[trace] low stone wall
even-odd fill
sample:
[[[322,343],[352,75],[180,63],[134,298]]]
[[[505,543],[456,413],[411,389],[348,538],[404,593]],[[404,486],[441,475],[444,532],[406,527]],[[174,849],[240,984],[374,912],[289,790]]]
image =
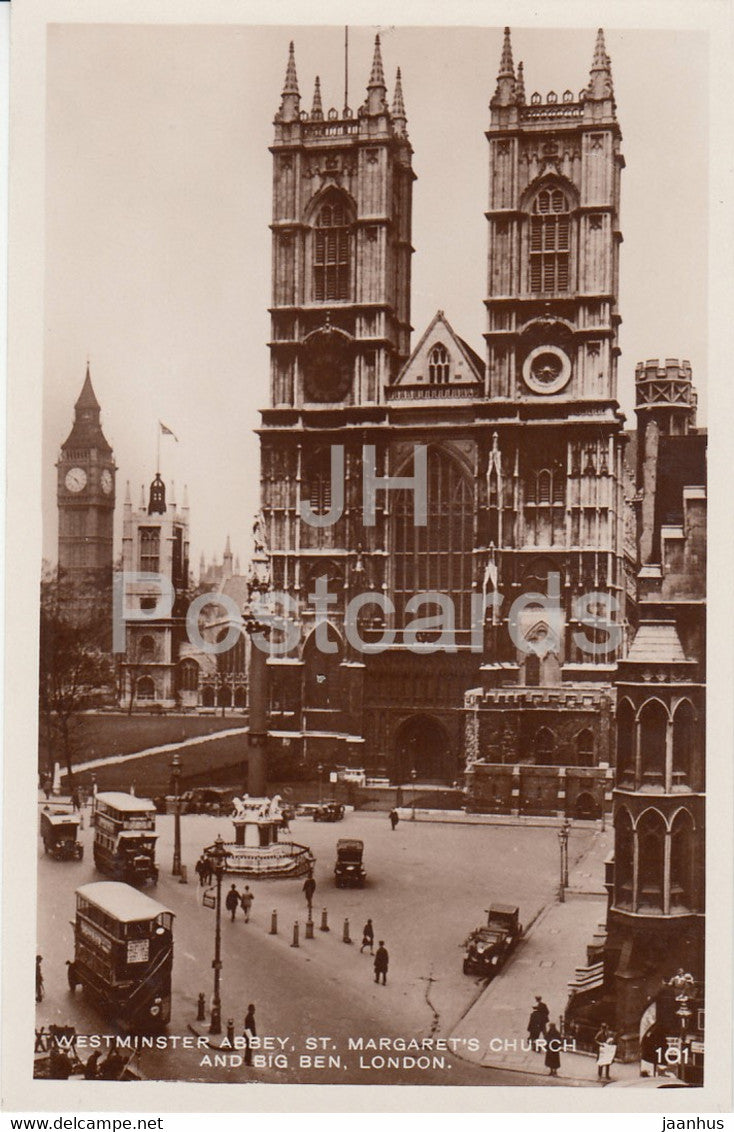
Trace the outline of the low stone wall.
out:
[[[466,807],[468,812],[481,813],[503,813],[513,815],[553,815],[579,819],[594,819],[611,812],[612,801],[613,771],[608,766],[588,767],[564,767],[517,764],[496,764],[477,762],[466,770]]]

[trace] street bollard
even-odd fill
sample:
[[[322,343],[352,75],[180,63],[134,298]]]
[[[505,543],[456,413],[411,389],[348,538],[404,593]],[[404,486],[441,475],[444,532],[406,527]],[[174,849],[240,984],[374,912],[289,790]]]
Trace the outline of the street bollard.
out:
[[[343,942],[349,944],[353,943],[350,936],[349,920],[345,918],[344,922],[343,935]]]
[[[298,921],[295,921],[293,929],[293,938],[291,946],[295,948],[299,948],[299,926]]]
[[[179,884],[188,884],[187,871],[187,865],[183,864],[180,866],[181,870],[179,880]]]
[[[271,917],[271,925],[269,934],[273,935],[277,935],[278,931],[277,920],[277,910],[273,910]]]
[[[305,930],[305,939],[314,939],[314,927],[313,920],[309,917],[306,923]]]
[[[203,992],[198,995],[197,1006],[197,1012],[196,1021],[206,1021],[206,1000]]]
[[[227,1038],[227,1042],[230,1048],[234,1048],[234,1040],[235,1036],[234,1027],[234,1021],[231,1017],[227,1021],[226,1032]]]
[[[330,930],[328,925],[327,910],[326,908],[323,908],[321,917],[321,921],[320,930],[326,932]]]

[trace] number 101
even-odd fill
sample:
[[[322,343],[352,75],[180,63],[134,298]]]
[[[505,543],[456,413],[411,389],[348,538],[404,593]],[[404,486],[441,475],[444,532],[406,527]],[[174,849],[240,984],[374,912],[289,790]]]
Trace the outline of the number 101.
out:
[[[685,1049],[678,1046],[669,1046],[664,1049],[658,1046],[655,1051],[658,1063],[665,1063],[669,1065],[678,1065],[682,1063],[686,1064],[689,1062],[690,1052],[687,1046]]]

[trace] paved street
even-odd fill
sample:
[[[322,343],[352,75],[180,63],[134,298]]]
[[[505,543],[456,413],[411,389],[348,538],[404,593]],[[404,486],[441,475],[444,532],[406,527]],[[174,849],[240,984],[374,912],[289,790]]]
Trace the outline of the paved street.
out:
[[[144,1051],[140,1063],[145,1076],[164,1079],[302,1081],[317,1083],[523,1083],[525,1074],[481,1065],[466,1027],[455,1029],[485,988],[482,981],[462,975],[462,942],[470,929],[484,920],[489,901],[517,902],[526,928],[556,895],[558,839],[554,828],[478,826],[402,821],[394,834],[384,813],[351,813],[339,824],[319,824],[302,817],[291,823],[292,839],[310,846],[317,857],[314,941],[304,940],[305,906],[300,880],[249,881],[256,896],[250,924],[223,917],[223,1018],[233,1017],[238,1036],[248,1001],[256,1003],[259,1034],[285,1038],[287,1065],[275,1061],[249,1071],[239,1066],[202,1064],[202,1050]],[[183,858],[189,869],[190,884],[182,886],[170,876],[173,818],[158,818],[160,882],[151,894],[176,912],[173,1012],[169,1035],[192,1035],[199,991],[211,997],[214,912],[203,906],[193,867],[201,849],[220,833],[229,841],[233,830],[229,820],[186,815],[182,820]],[[91,854],[92,831],[86,829],[84,862],[59,862],[44,857],[40,848],[38,950],[43,956],[47,996],[37,1011],[38,1024],[72,1023],[80,1033],[111,1033],[79,990],[72,999],[67,988],[65,960],[72,957],[73,892],[78,885],[97,878]],[[364,889],[335,889],[332,876],[336,839],[346,836],[363,838],[367,883]],[[456,1049],[426,1051],[430,1064],[419,1068],[401,1059],[417,1052],[369,1048],[370,1039],[445,1038],[456,1032]],[[384,938],[391,955],[387,987],[375,985],[370,956],[359,953],[362,926],[368,915],[373,919],[377,939]],[[592,845],[593,829],[572,829],[569,854],[572,864]],[[318,1067],[300,1060],[314,1054],[305,1047],[308,1038],[326,1038],[322,1053],[341,1060]],[[301,947],[291,948],[293,922],[300,921]],[[272,910],[278,911],[279,935],[269,935]],[[320,932],[321,908],[326,907],[331,931]],[[349,918],[352,945],[342,942],[344,918]],[[585,940],[579,932],[577,963],[581,962]],[[388,1066],[386,1057],[400,1057],[399,1067]]]

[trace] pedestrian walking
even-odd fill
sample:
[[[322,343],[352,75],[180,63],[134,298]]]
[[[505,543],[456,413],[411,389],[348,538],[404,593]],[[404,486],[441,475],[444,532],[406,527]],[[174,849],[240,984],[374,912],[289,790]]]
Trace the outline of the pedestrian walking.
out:
[[[250,891],[249,886],[245,886],[243,893],[241,895],[240,900],[246,922],[249,922],[252,903],[255,895]]]
[[[313,876],[313,872],[309,872],[309,874],[303,885],[303,892],[304,892],[308,908],[309,918],[311,918],[313,898],[316,887],[316,883]]]
[[[47,801],[49,800],[52,792],[52,779],[51,775],[47,773],[44,777],[43,784],[43,788],[45,796]]]
[[[598,1046],[597,1063],[597,1074],[599,1079],[610,1080],[610,1067],[616,1057],[616,1037],[604,1021],[593,1039]]]
[[[381,975],[383,985],[386,985],[386,979],[389,963],[389,954],[382,940],[380,940],[374,961],[375,982],[379,983]]]
[[[77,786],[73,786],[71,793],[71,803],[73,812],[79,811],[81,807],[79,790]]]
[[[204,875],[205,869],[202,856],[197,861],[195,865],[195,871],[199,882],[199,886],[204,886]]]
[[[528,1023],[527,1030],[529,1038],[532,1043],[535,1050],[538,1051],[540,1047],[540,1039],[543,1038],[549,1013],[548,1009],[542,1001],[541,996],[536,996],[534,1004],[532,1008]],[[541,1009],[545,1006],[545,1010]]]
[[[362,943],[360,949],[360,953],[362,953],[365,947],[369,947],[370,956],[374,954],[373,948],[374,944],[374,931],[371,919],[368,919],[363,929],[362,938]]]
[[[552,1022],[548,1028],[545,1035],[546,1045],[545,1064],[549,1071],[549,1075],[557,1078],[560,1065],[561,1034]]]
[[[252,1066],[252,1039],[256,1037],[257,1033],[255,1015],[255,1008],[254,1004],[249,1004],[244,1022],[244,1032],[245,1044],[244,1065]]]
[[[225,900],[225,906],[231,915],[231,921],[234,922],[237,909],[240,902],[240,895],[233,883],[227,894]]]
[[[36,955],[35,980],[35,990],[36,1002],[38,1003],[42,1002],[44,995],[44,983],[41,965],[42,963],[42,955]]]
[[[389,817],[390,822],[393,831],[395,831],[399,821],[399,816],[396,809],[393,808],[390,812]]]

